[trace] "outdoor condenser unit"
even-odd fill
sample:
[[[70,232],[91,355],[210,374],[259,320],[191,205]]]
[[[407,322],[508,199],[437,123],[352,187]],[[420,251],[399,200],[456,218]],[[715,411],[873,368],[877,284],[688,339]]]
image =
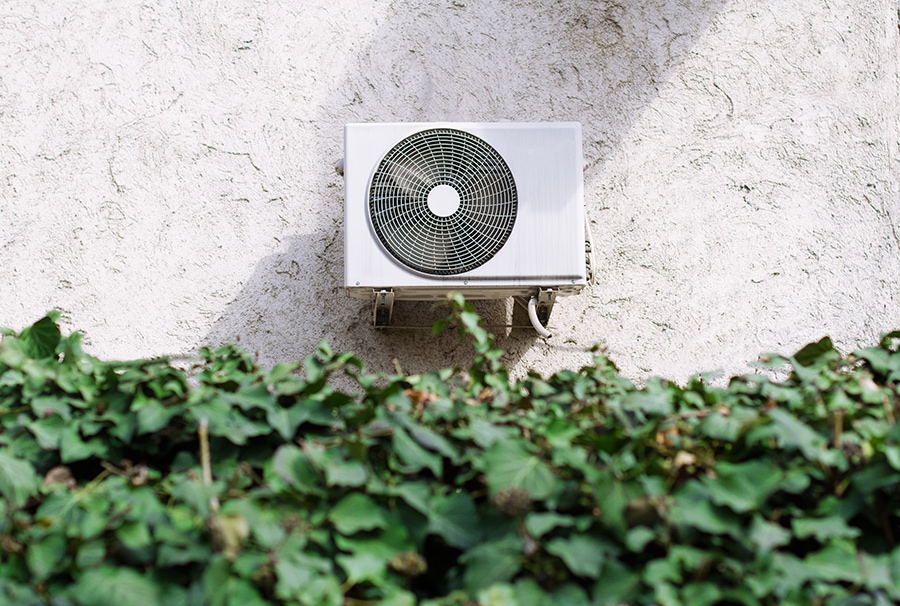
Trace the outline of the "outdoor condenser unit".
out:
[[[454,290],[470,299],[525,297],[533,326],[547,337],[546,324],[557,295],[578,294],[591,279],[590,243],[584,217],[581,128],[579,123],[377,123],[346,125],[344,162],[345,196],[345,291],[348,296],[374,301],[374,325],[389,325],[394,300],[437,300]]]

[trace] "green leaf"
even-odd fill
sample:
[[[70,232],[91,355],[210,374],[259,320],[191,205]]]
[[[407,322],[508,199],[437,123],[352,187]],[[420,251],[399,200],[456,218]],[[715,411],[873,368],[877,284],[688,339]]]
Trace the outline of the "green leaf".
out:
[[[420,513],[427,516],[430,510],[431,489],[426,482],[405,482],[391,488],[389,494],[400,497],[411,507]]]
[[[554,512],[544,512],[542,513],[529,513],[525,519],[525,526],[530,536],[537,539],[552,530],[559,527],[570,527],[574,525],[575,521],[573,517],[568,515],[561,515]]]
[[[631,529],[626,533],[625,540],[625,544],[629,551],[641,553],[648,544],[656,538],[656,532],[645,526],[638,526]]]
[[[292,440],[299,426],[309,418],[309,408],[301,403],[288,408],[274,407],[267,410],[267,421],[281,436],[285,441]]]
[[[403,467],[402,471],[409,473],[417,472],[423,468],[429,469],[436,478],[441,478],[443,467],[442,457],[438,454],[426,450],[410,437],[402,427],[396,426],[393,431],[392,442],[393,450]]]
[[[59,318],[58,312],[52,312],[30,326],[22,330],[18,339],[27,355],[35,359],[47,358],[53,356],[60,341],[61,334],[56,322]]]
[[[322,477],[310,461],[307,455],[298,446],[287,444],[278,448],[272,460],[272,470],[282,479],[295,489],[307,494],[324,495],[325,493],[321,486]]]
[[[841,516],[830,516],[823,518],[796,518],[792,520],[792,527],[796,537],[802,539],[814,537],[824,544],[835,539],[854,539],[862,534],[858,528],[850,527]]]
[[[116,536],[125,547],[132,549],[138,549],[151,544],[152,540],[146,522],[142,521],[131,521],[124,524],[117,529]]]
[[[325,473],[328,486],[340,486],[357,487],[365,485],[368,478],[368,472],[364,464],[358,461],[347,461],[336,458],[328,460],[325,464]]]
[[[758,514],[755,514],[750,528],[748,537],[761,553],[767,553],[778,547],[788,544],[791,539],[791,533],[786,529],[777,524],[766,521]]]
[[[516,596],[518,606],[544,606],[551,603],[548,595],[532,576],[523,576],[518,579],[515,584]]]
[[[524,489],[535,500],[547,499],[559,490],[559,484],[552,470],[536,456],[530,453],[525,443],[520,440],[505,440],[494,444],[485,454],[482,460],[489,489],[493,493],[512,488]]]
[[[488,449],[493,444],[499,440],[504,440],[510,437],[510,433],[508,429],[480,418],[475,418],[471,420],[469,427],[454,431],[454,435],[461,437],[471,437],[475,444],[484,449]]]
[[[852,542],[844,540],[835,540],[819,551],[809,555],[805,558],[804,563],[813,578],[817,578],[827,582],[845,581],[850,582],[857,582],[860,577],[859,561],[857,557],[857,550]]]
[[[744,423],[733,415],[725,416],[716,411],[714,411],[705,418],[701,424],[700,431],[710,438],[731,442],[737,441]]]
[[[96,540],[83,543],[79,546],[77,552],[75,560],[75,564],[78,568],[83,569],[93,568],[102,562],[106,556],[106,546],[103,541]]]
[[[429,515],[427,530],[431,534],[435,534],[443,538],[448,545],[462,549],[470,549],[480,541],[481,535],[477,513],[471,497],[467,493],[461,492],[445,496],[435,496],[432,500],[432,509]]]
[[[409,421],[404,424],[413,439],[421,446],[430,451],[440,454],[454,462],[458,459],[458,454],[455,449],[446,438],[428,428]]]
[[[331,562],[323,558],[303,553],[296,553],[286,557],[279,557],[275,564],[275,571],[277,579],[275,587],[275,596],[283,600],[292,600],[306,606],[340,606],[343,600],[339,584],[335,576]]]
[[[137,423],[137,435],[143,435],[149,433],[154,433],[159,431],[167,426],[171,420],[179,414],[179,408],[175,407],[165,407],[156,400],[149,400],[145,405],[138,410],[136,415]]]
[[[755,438],[774,436],[785,449],[798,449],[809,460],[826,462],[824,448],[827,443],[826,437],[818,433],[788,412],[779,408],[767,411],[767,416],[772,420],[772,424],[767,427],[761,427],[753,431]]]
[[[708,582],[702,583],[697,582],[686,585],[682,591],[682,596],[683,602],[692,606],[709,606],[720,603],[722,596],[721,590],[713,584]]]
[[[101,567],[85,571],[77,580],[72,589],[71,594],[78,604],[85,606],[164,606],[160,589],[158,585],[145,576],[130,568],[121,568]]]
[[[65,427],[61,428],[59,438],[60,459],[65,463],[73,462],[83,460],[95,456],[105,459],[107,454],[110,449],[108,443],[101,438],[93,438],[89,440],[84,440],[81,436],[78,429],[78,425],[74,424],[70,424]]]
[[[177,546],[164,543],[158,545],[156,565],[160,567],[180,566],[192,563],[204,563],[210,560],[211,555],[211,551],[208,544],[202,544],[194,543],[183,546]]]
[[[272,603],[263,598],[254,586],[254,585],[245,579],[231,577],[228,582],[226,606],[268,606]]]
[[[593,588],[593,592],[597,606],[617,606],[623,603],[629,603],[633,600],[641,582],[640,574],[621,563],[617,559],[607,558],[601,570],[600,576]]]
[[[60,532],[56,532],[47,535],[39,541],[28,544],[26,548],[26,561],[29,569],[35,581],[43,581],[56,571],[57,567],[65,556],[66,540],[64,535]]]
[[[41,481],[31,464],[26,461],[13,457],[4,452],[0,452],[0,492],[6,499],[12,507],[17,508],[23,506],[28,499],[38,491]]]
[[[479,606],[520,606],[515,588],[511,585],[504,583],[498,583],[478,591],[476,597]]]
[[[347,575],[347,582],[354,584],[361,583],[367,581],[379,586],[384,580],[386,573],[386,561],[383,559],[370,554],[361,553],[349,555],[341,554],[337,555],[335,559]]]
[[[219,497],[226,488],[225,482],[219,481],[214,481],[211,485],[207,486],[201,483],[199,479],[195,480],[188,477],[179,477],[172,485],[170,489],[172,496],[193,508],[195,512],[205,518],[210,515],[210,499],[213,497]]]
[[[783,473],[771,463],[766,461],[752,461],[744,463],[730,463],[726,461],[721,461],[715,465],[716,478],[703,477],[701,481],[708,491],[711,499],[715,504],[727,506],[736,512],[741,513],[758,509],[779,486],[783,478]]]
[[[645,583],[651,586],[656,586],[661,585],[668,581],[679,583],[682,581],[681,570],[677,563],[672,559],[663,558],[653,560],[646,564],[643,569],[643,576]]]
[[[49,450],[56,450],[59,448],[61,432],[66,422],[61,416],[53,415],[46,418],[42,418],[28,423],[27,428],[34,436],[37,442],[42,449]]]
[[[639,410],[653,416],[666,416],[671,415],[673,411],[672,396],[671,392],[658,387],[654,390],[650,384],[645,390],[635,391],[627,395],[622,402],[622,407],[625,411],[632,410]]]
[[[805,367],[810,367],[824,357],[830,360],[839,356],[838,352],[836,351],[830,338],[825,337],[817,342],[808,344],[795,354],[793,358],[796,362]]]
[[[576,575],[593,579],[598,578],[607,553],[612,551],[611,546],[605,542],[589,535],[576,534],[566,538],[556,538],[547,543],[545,548],[548,552],[561,558],[572,573]]]
[[[217,553],[208,564],[203,572],[201,580],[204,588],[205,597],[208,601],[209,606],[225,606],[228,595],[228,583],[230,574],[230,562],[222,555]]]
[[[693,481],[687,483],[682,489],[673,496],[673,501],[670,511],[670,519],[673,524],[683,526],[692,527],[705,533],[730,535],[739,539],[743,536],[740,518],[734,513],[710,503],[707,490],[697,482]]]
[[[521,567],[522,555],[522,540],[517,537],[509,537],[496,541],[478,545],[470,549],[460,557],[460,561],[466,566],[463,578],[463,585],[470,594],[499,583],[504,583],[510,580],[517,574]]]
[[[352,493],[341,500],[328,512],[328,518],[339,532],[345,535],[353,534],[362,530],[384,529],[387,523],[386,519],[380,507],[369,497],[360,493]]]
[[[63,420],[68,421],[72,418],[71,407],[66,401],[57,397],[36,397],[31,402],[32,410],[35,416],[41,419],[49,418],[53,416],[60,416]]]

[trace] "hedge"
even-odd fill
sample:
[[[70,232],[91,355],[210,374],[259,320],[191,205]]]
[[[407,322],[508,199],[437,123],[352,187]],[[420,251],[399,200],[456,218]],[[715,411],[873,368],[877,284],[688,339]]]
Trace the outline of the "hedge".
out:
[[[185,369],[169,360],[103,361],[83,352],[79,334],[63,336],[52,313],[20,332],[4,330],[0,350],[0,604],[67,606],[241,605],[516,606],[634,604],[684,605],[891,604],[900,602],[900,351],[900,332],[889,333],[875,346],[843,356],[826,337],[789,357],[762,356],[759,373],[732,378],[723,388],[696,377],[683,386],[658,378],[639,386],[623,376],[600,349],[586,368],[511,380],[492,337],[466,302],[456,295],[437,331],[453,324],[475,345],[472,366],[410,376],[371,374],[353,354],[332,352],[325,342],[303,363],[262,368],[236,345],[203,350],[195,364]]]

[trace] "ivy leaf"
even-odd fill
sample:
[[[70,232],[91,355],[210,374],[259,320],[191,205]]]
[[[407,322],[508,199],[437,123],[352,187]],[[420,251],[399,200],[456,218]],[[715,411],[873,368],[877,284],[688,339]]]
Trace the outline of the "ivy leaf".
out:
[[[481,418],[475,418],[470,421],[470,426],[459,429],[453,431],[453,435],[462,438],[470,438],[474,441],[476,445],[483,449],[487,449],[493,444],[499,440],[504,440],[510,437],[510,433],[508,429]]]
[[[58,312],[51,312],[32,325],[22,330],[18,339],[27,355],[35,359],[47,358],[54,355],[61,338],[61,333],[56,323],[59,318]]]
[[[860,571],[856,548],[850,541],[842,540],[835,540],[821,550],[806,557],[803,564],[810,572],[810,576],[828,582],[844,581],[851,582],[857,582],[860,577]]]
[[[71,595],[76,597],[78,603],[94,606],[164,606],[159,586],[147,577],[130,568],[114,568],[106,566],[89,570],[83,573],[72,588]]]
[[[420,513],[427,516],[430,509],[430,502],[431,490],[429,486],[426,482],[406,482],[391,488],[389,494],[401,497],[408,505]]]
[[[830,516],[823,518],[796,518],[792,520],[792,527],[796,537],[802,539],[815,536],[823,545],[834,539],[852,539],[858,537],[861,533],[860,529],[849,526],[841,516]]]
[[[772,421],[770,425],[757,428],[751,431],[747,438],[752,444],[764,438],[775,437],[783,448],[790,449],[798,449],[809,460],[827,462],[829,459],[823,449],[827,442],[826,438],[786,411],[779,408],[768,410],[767,415]]]
[[[178,415],[180,411],[175,407],[165,407],[156,400],[150,400],[138,410],[136,415],[137,425],[137,435],[157,432],[166,427],[172,419]]]
[[[756,546],[760,553],[767,553],[778,547],[788,544],[791,539],[791,534],[788,530],[777,524],[766,521],[758,514],[755,514],[750,527],[748,537],[752,543]]]
[[[554,512],[547,512],[543,513],[529,513],[525,519],[525,526],[530,536],[537,539],[557,527],[570,527],[574,525],[575,521],[572,516],[566,516],[558,514]]]
[[[783,478],[783,473],[769,462],[761,461],[752,461],[744,463],[730,463],[723,461],[716,464],[715,469],[717,475],[714,480],[704,476],[701,481],[708,490],[711,499],[714,503],[727,506],[736,512],[741,513],[756,509],[778,488]]]
[[[571,572],[576,575],[593,579],[598,579],[606,554],[612,551],[610,545],[590,535],[575,534],[567,538],[556,538],[547,543],[545,548],[548,552],[562,559]]]
[[[817,342],[808,344],[802,348],[793,356],[793,360],[802,366],[807,367],[811,366],[824,357],[830,360],[839,356],[838,352],[836,351],[830,338],[826,336]]]
[[[663,388],[657,380],[648,384],[644,391],[635,391],[627,395],[622,402],[622,408],[626,411],[636,409],[653,416],[667,416],[673,413],[672,394],[670,391]]]
[[[428,524],[428,533],[437,535],[443,538],[448,545],[462,549],[468,549],[474,546],[481,538],[475,506],[471,498],[466,492],[452,494],[448,496],[435,496],[432,500],[432,509],[429,515]]]
[[[535,500],[547,499],[559,490],[559,483],[553,471],[542,461],[530,452],[525,443],[520,440],[506,440],[495,443],[485,454],[483,460],[487,482],[491,492],[494,493],[511,488],[523,489]]]
[[[318,495],[324,495],[325,491],[321,487],[321,476],[309,459],[306,453],[298,447],[292,444],[285,444],[277,449],[271,463],[271,470],[291,486],[303,493]]]
[[[401,426],[395,426],[392,437],[393,450],[403,467],[402,472],[411,473],[421,470],[423,467],[429,469],[436,478],[441,478],[443,463],[442,458],[439,454],[427,451],[414,440],[409,435]]]
[[[285,441],[292,440],[298,427],[310,417],[309,410],[305,405],[298,404],[288,408],[282,408],[277,406],[267,409],[267,421],[281,436]]]
[[[463,577],[463,584],[468,592],[473,593],[499,583],[504,583],[512,579],[521,568],[522,558],[522,540],[518,537],[507,537],[500,540],[482,544],[470,549],[459,559],[466,567]]]
[[[641,582],[639,574],[613,558],[607,558],[602,568],[600,576],[593,588],[597,606],[616,606],[623,603],[631,603]]]
[[[710,503],[707,490],[695,481],[687,483],[674,497],[670,512],[670,519],[673,524],[692,527],[706,533],[730,535],[735,538],[742,539],[741,521],[739,517],[727,509],[722,508]]]
[[[33,495],[37,493],[41,482],[32,465],[28,462],[11,456],[4,452],[0,452],[0,492],[14,508],[20,507]]]
[[[46,418],[38,419],[27,424],[27,428],[32,434],[41,448],[45,450],[58,450],[60,441],[60,435],[66,421],[60,416],[53,415]]]
[[[51,575],[65,556],[66,541],[63,533],[57,532],[46,535],[39,541],[29,544],[26,548],[26,560],[29,570],[36,581],[43,581]]]
[[[355,584],[368,581],[376,585],[381,584],[384,580],[386,573],[386,561],[382,558],[377,557],[370,554],[362,553],[349,555],[343,554],[336,555],[335,560],[347,574],[347,582]]]
[[[59,447],[61,460],[65,463],[73,462],[83,460],[95,456],[106,459],[106,455],[109,450],[109,444],[101,438],[93,438],[87,441],[83,440],[79,432],[79,425],[75,424],[71,424],[61,428],[59,436]]]
[[[368,473],[364,464],[356,460],[347,461],[337,458],[333,458],[326,461],[324,469],[328,486],[342,486],[357,487],[365,485],[368,478]]]
[[[360,493],[352,493],[344,498],[335,505],[328,514],[328,518],[340,533],[346,535],[351,535],[361,530],[384,529],[388,523],[380,507],[369,497]]]

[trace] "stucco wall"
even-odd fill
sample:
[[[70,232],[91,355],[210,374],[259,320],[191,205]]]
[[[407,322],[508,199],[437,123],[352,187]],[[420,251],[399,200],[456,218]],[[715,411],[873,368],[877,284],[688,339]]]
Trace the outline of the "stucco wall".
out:
[[[828,333],[845,350],[870,343],[882,332],[900,327],[900,192],[898,188],[898,9],[895,0],[839,0],[827,3],[790,0],[436,0],[126,1],[8,0],[0,5],[0,323],[20,329],[51,308],[62,309],[66,329],[84,331],[93,354],[121,358],[180,353],[238,337],[266,363],[303,358],[325,337],[338,349],[356,350],[374,370],[391,370],[395,358],[407,373],[468,361],[470,348],[453,333],[434,338],[427,330],[370,328],[371,305],[342,296],[342,181],[332,168],[342,154],[342,124],[352,121],[580,121],[584,128],[586,202],[597,248],[600,282],[581,296],[559,300],[552,322],[557,334],[547,343],[530,330],[497,331],[514,369],[548,371],[587,363],[590,343],[603,342],[626,375],[661,375],[680,380],[702,371],[744,372],[762,351],[786,352]],[[426,325],[439,315],[426,304],[398,304],[396,324]],[[508,302],[478,304],[489,322],[526,321]]]

